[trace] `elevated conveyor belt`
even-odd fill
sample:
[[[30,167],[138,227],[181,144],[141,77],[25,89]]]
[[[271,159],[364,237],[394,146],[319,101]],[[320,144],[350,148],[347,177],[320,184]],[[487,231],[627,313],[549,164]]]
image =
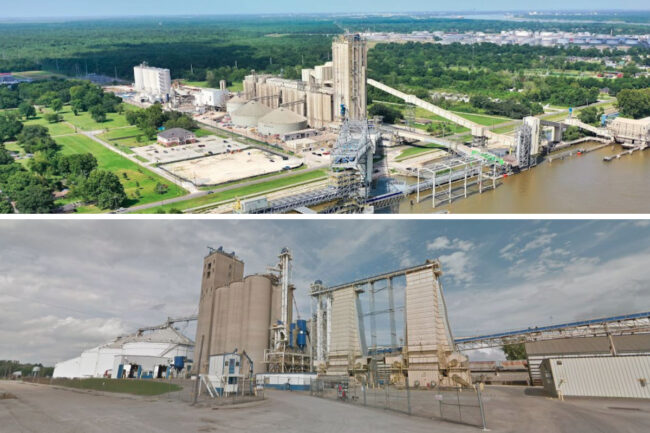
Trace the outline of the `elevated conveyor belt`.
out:
[[[520,343],[528,341],[536,341],[572,337],[582,337],[604,335],[622,335],[635,333],[650,332],[650,312],[630,314],[594,319],[537,327],[478,336],[456,338],[454,341],[459,350],[468,350],[493,347],[500,347],[504,345]]]
[[[514,147],[514,137],[495,133],[491,131],[486,127],[466,119],[456,114],[428,102],[422,100],[413,95],[407,94],[372,79],[367,79],[368,84],[376,88],[401,99],[408,103],[429,111],[450,121],[471,130],[472,136],[479,137],[483,137],[498,142],[503,146]]]

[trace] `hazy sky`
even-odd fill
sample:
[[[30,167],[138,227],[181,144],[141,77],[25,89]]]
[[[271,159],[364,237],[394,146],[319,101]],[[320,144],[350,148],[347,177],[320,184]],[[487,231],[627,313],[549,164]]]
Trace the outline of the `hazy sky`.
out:
[[[602,9],[648,9],[647,0],[621,0],[614,2],[610,0],[575,0],[571,2],[560,0],[547,0],[543,2],[527,0],[494,0],[487,2],[480,0],[457,0],[453,2],[430,0],[413,0],[402,2],[396,2],[392,0],[333,0],[317,2],[302,0],[243,0],[235,2],[227,2],[211,0],[187,0],[180,2],[176,0],[114,0],[110,1],[84,0],[32,0],[27,2],[13,1],[3,2],[0,18],[17,17],[84,16],[129,15],[194,14],[293,13],[378,12],[389,11],[398,12],[402,11],[497,10],[520,10],[583,9],[587,10]]]
[[[166,317],[193,314],[197,309],[203,260],[207,245],[233,251],[246,263],[245,274],[266,272],[266,267],[275,264],[281,247],[287,246],[294,252],[293,273],[300,313],[309,316],[309,284],[318,278],[331,285],[423,262],[428,258],[439,257],[444,271],[443,282],[453,332],[456,337],[554,323],[650,310],[650,226],[649,222],[567,221],[452,221],[378,220],[298,221],[130,220],[126,221],[88,220],[45,221],[0,220],[0,358],[52,363],[76,356],[83,350],[105,342],[141,326],[162,323]],[[188,327],[185,332],[194,339],[194,327]]]

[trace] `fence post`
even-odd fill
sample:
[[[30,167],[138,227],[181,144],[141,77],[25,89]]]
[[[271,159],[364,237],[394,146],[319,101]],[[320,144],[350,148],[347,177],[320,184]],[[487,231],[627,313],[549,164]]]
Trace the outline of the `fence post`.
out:
[[[408,414],[411,415],[412,413],[411,405],[410,390],[408,378],[406,378],[406,388],[407,404]]]
[[[478,400],[481,417],[483,429],[483,431],[488,431],[486,423],[484,408],[482,398],[481,389],[480,391],[480,386],[476,386]]]
[[[458,388],[456,388],[457,396],[457,401],[459,413],[459,422],[462,421],[462,413],[460,401],[460,392]]]
[[[390,408],[389,399],[389,391],[388,386],[385,382],[384,384],[385,390],[386,408]]]
[[[198,366],[196,374],[196,380],[193,395],[193,401],[192,405],[196,405],[200,388],[200,367],[201,360],[204,341],[204,335],[202,335],[201,339],[201,343],[200,347],[199,352]]]
[[[367,406],[366,395],[366,385],[363,385],[362,383],[363,400],[364,407],[365,406]]]

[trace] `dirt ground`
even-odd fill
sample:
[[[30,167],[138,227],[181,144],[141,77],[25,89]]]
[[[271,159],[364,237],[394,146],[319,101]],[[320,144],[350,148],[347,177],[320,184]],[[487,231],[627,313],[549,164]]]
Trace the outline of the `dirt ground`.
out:
[[[270,173],[279,172],[285,167],[295,168],[303,162],[299,158],[291,157],[286,160],[279,156],[257,149],[248,149],[240,152],[211,156],[199,159],[172,163],[165,166],[167,170],[182,178],[187,179],[197,185],[214,185],[222,183]]]
[[[18,398],[0,400],[0,431],[5,433],[42,432],[46,433],[91,432],[149,433],[206,432],[224,431],[305,433],[318,432],[477,432],[479,428],[420,417],[413,417],[381,409],[368,408],[310,396],[304,393],[266,390],[266,401],[216,409],[208,407],[192,407],[171,396],[158,398],[111,394],[101,394],[26,383],[0,381],[0,394],[7,391]],[[540,388],[490,386],[484,391],[488,428],[495,432],[561,432],[582,433],[605,432],[650,432],[650,401],[614,399],[575,399],[562,402],[546,397]]]

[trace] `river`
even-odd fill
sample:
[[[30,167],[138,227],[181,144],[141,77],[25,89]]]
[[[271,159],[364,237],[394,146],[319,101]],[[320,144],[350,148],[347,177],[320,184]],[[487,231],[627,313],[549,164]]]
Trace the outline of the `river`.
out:
[[[623,156],[610,162],[604,162],[602,157],[622,152],[621,146],[616,145],[593,151],[581,156],[572,156],[562,160],[544,161],[530,170],[500,180],[499,186],[494,190],[485,191],[481,194],[474,193],[467,198],[458,199],[450,204],[441,204],[433,209],[429,189],[427,199],[417,203],[414,195],[402,200],[398,209],[385,209],[377,212],[423,213],[447,212],[456,214],[477,213],[650,213],[650,149]],[[580,144],[576,147],[585,148],[593,147],[597,144]]]

